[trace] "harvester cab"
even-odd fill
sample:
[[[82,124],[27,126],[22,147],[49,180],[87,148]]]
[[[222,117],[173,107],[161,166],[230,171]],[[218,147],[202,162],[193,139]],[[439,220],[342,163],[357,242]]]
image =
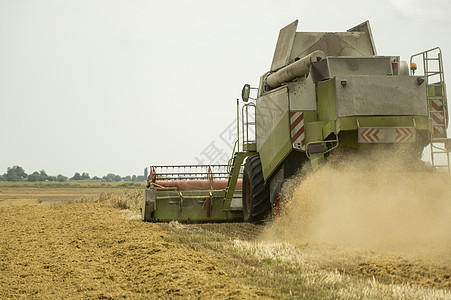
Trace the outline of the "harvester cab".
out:
[[[351,149],[355,152],[405,146],[412,155],[420,158],[424,148],[431,144],[431,163],[434,168],[450,169],[449,154],[451,144],[446,135],[448,116],[446,93],[443,71],[442,54],[438,47],[412,56],[410,66],[398,56],[378,56],[368,21],[343,32],[296,32],[298,20],[280,30],[278,39],[270,70],[261,76],[255,99],[251,99],[251,85],[245,85],[242,90],[241,130],[232,157],[227,166],[192,166],[152,167],[142,209],[143,220],[166,221],[174,220],[192,222],[242,220],[257,223],[264,221],[270,213],[277,214],[280,208],[280,194],[284,181],[294,175],[303,164],[317,165],[336,149]]]

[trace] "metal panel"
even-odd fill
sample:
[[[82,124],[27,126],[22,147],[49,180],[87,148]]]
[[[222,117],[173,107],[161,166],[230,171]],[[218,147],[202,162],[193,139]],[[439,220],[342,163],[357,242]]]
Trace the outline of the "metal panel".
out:
[[[392,57],[386,56],[384,57],[327,57],[328,62],[330,71],[331,77],[347,75],[385,75],[392,74],[392,70],[391,61]]]
[[[299,81],[288,84],[290,106],[290,110],[301,111],[316,110],[316,101],[315,86],[312,80],[312,76],[308,76],[305,80],[299,79]]]
[[[369,21],[366,21],[346,31],[351,32],[367,32],[369,36],[372,49],[373,55],[377,55],[376,47],[375,46]]]
[[[412,143],[416,142],[416,127],[358,127],[358,143]]]
[[[283,87],[272,91],[272,92],[261,97],[256,101],[256,124],[257,146],[257,151],[259,151],[268,138],[274,131],[276,127],[282,119],[284,115],[288,112],[288,91],[287,87]],[[289,132],[288,123],[287,121],[287,132]]]
[[[275,52],[274,55],[271,67],[271,71],[274,71],[286,65],[287,65],[291,52],[298,22],[298,19],[280,30]]]
[[[153,189],[146,189],[145,192],[143,199],[142,208],[141,210],[142,214],[142,220],[147,221],[151,221],[153,216],[155,201],[155,193]]]
[[[168,222],[174,220],[181,222],[195,222],[242,221],[242,211],[224,211],[225,191],[202,191],[196,190],[180,192],[175,190],[167,189],[155,189],[155,206],[153,222]]]
[[[365,32],[348,32],[344,33],[340,32],[334,33],[325,33],[297,32],[294,39],[293,48],[289,60],[291,61],[298,57],[303,57],[314,51],[321,50],[328,56],[373,56],[373,50],[369,33]]]
[[[318,83],[317,94],[318,101],[317,108],[317,117],[318,121],[322,121],[327,122],[337,119],[336,113],[336,109],[335,80],[333,79],[322,81]]]
[[[343,131],[357,130],[359,126],[356,124],[358,124],[362,127],[411,127],[414,123],[417,131],[427,131],[429,128],[428,116],[366,116],[364,117],[354,116],[352,117],[346,117],[340,118],[340,130]]]
[[[337,117],[380,115],[378,116],[393,115],[408,115],[427,116],[426,85],[417,83],[417,77],[409,76],[350,76],[336,77],[335,80],[336,105]]]
[[[290,129],[289,116],[288,111],[272,131],[270,135],[266,141],[261,147],[259,151],[261,161],[262,165],[262,171],[265,181],[266,181],[277,168],[284,160],[287,155],[292,151],[292,146],[290,134]]]

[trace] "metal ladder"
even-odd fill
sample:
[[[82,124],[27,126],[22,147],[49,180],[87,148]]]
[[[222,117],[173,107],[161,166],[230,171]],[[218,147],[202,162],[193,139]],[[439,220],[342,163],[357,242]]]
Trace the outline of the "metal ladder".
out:
[[[242,107],[242,115],[241,113],[242,119],[242,143],[244,151],[256,151],[256,127],[255,116],[256,106],[254,102],[249,102]],[[254,110],[251,113],[250,110]],[[254,114],[250,116],[250,113]]]
[[[434,168],[446,168],[450,174],[450,158],[445,146],[445,142],[447,138],[448,116],[447,105],[446,88],[445,84],[441,49],[437,47],[432,49],[416,54],[411,57],[411,65],[415,56],[422,56],[423,69],[427,88],[428,112],[431,129],[431,163]],[[446,162],[442,163],[444,159]]]

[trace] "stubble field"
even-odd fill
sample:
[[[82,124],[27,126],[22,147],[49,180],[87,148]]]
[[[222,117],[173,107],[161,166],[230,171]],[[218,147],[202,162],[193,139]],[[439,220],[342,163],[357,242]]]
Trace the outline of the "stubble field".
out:
[[[312,235],[308,239],[289,234],[300,230],[291,223],[278,222],[263,226],[241,223],[211,224],[181,224],[174,222],[163,224],[146,223],[139,220],[139,212],[136,208],[142,190],[135,186],[113,186],[90,183],[83,186],[22,185],[16,186],[1,183],[0,192],[0,298],[81,298],[212,299],[277,299],[316,298],[321,299],[404,298],[451,299],[451,250],[447,242],[437,249],[437,244],[416,248],[419,252],[377,247],[371,244],[329,243]]]

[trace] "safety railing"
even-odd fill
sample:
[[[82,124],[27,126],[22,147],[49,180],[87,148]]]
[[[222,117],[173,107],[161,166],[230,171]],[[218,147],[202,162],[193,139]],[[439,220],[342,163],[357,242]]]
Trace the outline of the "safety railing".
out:
[[[214,180],[227,179],[229,175],[227,171],[227,165],[164,165],[160,166],[150,166],[150,179],[152,182],[159,181],[169,181],[192,180]]]
[[[414,75],[419,66],[418,73],[424,76],[427,88],[426,95],[428,102],[428,106],[429,123],[431,127],[431,163],[434,168],[446,168],[450,174],[451,172],[449,152],[446,146],[448,142],[447,134],[448,122],[448,110],[446,88],[441,49],[438,47],[416,54],[411,57],[411,75]],[[421,59],[420,65],[415,64],[415,59]]]
[[[249,103],[245,104],[242,108],[242,115],[241,113],[242,121],[241,123],[242,127],[242,140],[243,148],[244,150],[246,144],[256,143],[255,133],[256,135],[255,128],[256,130],[255,115],[256,105],[252,102]]]

